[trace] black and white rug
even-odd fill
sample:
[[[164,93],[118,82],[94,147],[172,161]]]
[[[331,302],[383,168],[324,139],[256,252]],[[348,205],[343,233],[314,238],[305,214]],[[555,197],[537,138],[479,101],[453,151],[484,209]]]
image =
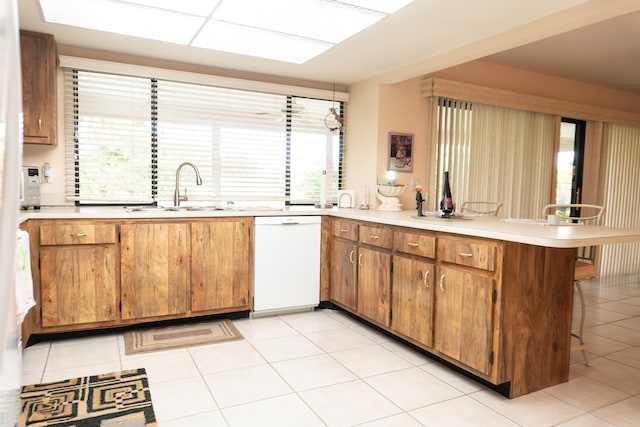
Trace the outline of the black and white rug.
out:
[[[157,427],[146,372],[143,368],[99,375],[82,377],[62,381],[24,386],[21,393],[22,411],[18,420],[18,426],[38,427],[43,426],[68,427],[105,427],[109,426],[130,427]]]

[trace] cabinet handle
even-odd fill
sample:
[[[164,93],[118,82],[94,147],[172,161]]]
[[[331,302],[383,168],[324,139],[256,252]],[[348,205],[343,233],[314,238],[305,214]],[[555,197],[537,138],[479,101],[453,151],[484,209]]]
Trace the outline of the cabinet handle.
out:
[[[369,237],[372,239],[377,240],[375,239],[379,239],[379,236],[375,235],[370,235]]]
[[[361,268],[362,266],[362,258],[363,254],[361,253],[359,253],[358,262],[358,264]]]
[[[348,229],[340,229],[340,231],[339,229],[340,233],[345,233],[349,231]]]
[[[471,257],[474,255],[471,253],[467,253],[459,252],[458,255],[462,257]]]
[[[352,264],[354,264],[354,258],[353,260],[354,250],[351,250],[349,255],[349,259]]]
[[[413,247],[419,247],[419,243],[408,242],[407,245]]]
[[[72,233],[71,236],[72,237],[78,238],[85,237],[86,237],[86,234],[84,233]]]
[[[39,115],[38,120],[38,129],[41,130],[42,130],[42,116]]]
[[[443,273],[440,278],[440,288],[443,293],[445,292],[444,285],[445,274]]]
[[[427,289],[429,288],[428,279],[430,272],[428,269],[424,274],[423,282],[425,286]]]

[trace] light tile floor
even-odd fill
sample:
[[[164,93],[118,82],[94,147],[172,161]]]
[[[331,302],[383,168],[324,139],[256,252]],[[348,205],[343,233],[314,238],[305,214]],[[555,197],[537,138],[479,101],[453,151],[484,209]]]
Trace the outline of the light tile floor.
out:
[[[98,334],[90,337],[39,343],[26,349],[23,358],[23,383],[29,384],[140,367],[147,368],[154,406],[160,427],[271,426],[494,426],[640,426],[640,275],[583,281],[588,310],[586,335],[592,366],[584,366],[580,352],[572,354],[570,382],[510,400],[338,311],[329,310],[233,321],[247,339],[227,343],[129,356],[125,355],[122,334]]]

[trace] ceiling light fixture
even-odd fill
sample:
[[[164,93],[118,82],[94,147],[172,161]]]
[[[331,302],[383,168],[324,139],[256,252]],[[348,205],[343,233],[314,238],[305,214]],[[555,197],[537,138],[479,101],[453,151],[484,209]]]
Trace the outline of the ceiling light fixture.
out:
[[[414,0],[213,0],[206,2],[202,0],[77,0],[38,0],[46,22],[157,40],[215,50],[299,64],[304,63],[378,22]]]

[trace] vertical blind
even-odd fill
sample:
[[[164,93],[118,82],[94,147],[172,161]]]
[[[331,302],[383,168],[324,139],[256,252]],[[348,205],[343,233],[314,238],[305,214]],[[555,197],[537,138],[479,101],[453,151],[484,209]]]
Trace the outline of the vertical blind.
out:
[[[201,175],[204,185],[195,186],[195,171],[189,167],[183,168],[180,178],[182,193],[185,187],[190,201],[288,201],[292,203],[312,203],[319,200],[321,171],[328,170],[328,201],[335,201],[340,183],[343,139],[341,133],[331,133],[324,124],[324,118],[333,106],[342,114],[343,104],[329,100],[315,99],[146,78],[65,69],[65,112],[67,163],[67,197],[82,203],[147,203],[172,201],[176,178],[176,168],[184,161],[195,163]]]
[[[640,218],[638,214],[638,203],[637,196],[640,192],[640,178],[638,174],[638,166],[640,162],[640,128],[631,126],[611,124],[605,124],[603,135],[603,153],[599,185],[600,193],[598,198],[605,207],[603,225],[612,227],[633,228],[640,228]],[[598,270],[601,276],[637,273],[640,260],[640,241],[630,243],[606,245],[601,247]]]
[[[458,207],[465,201],[490,201],[503,203],[500,216],[522,218],[539,218],[542,207],[550,200],[553,173],[555,119],[552,115],[525,111],[441,98],[438,103],[437,126],[437,163],[434,192],[439,202],[443,171],[449,171],[452,193]]]

